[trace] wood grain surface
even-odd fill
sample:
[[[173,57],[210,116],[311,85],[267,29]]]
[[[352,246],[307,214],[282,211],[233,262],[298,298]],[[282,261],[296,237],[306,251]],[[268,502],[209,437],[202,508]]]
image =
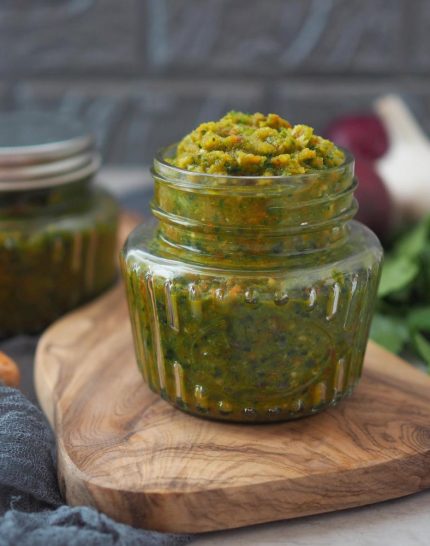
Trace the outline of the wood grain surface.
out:
[[[40,403],[56,432],[60,483],[69,504],[94,506],[119,521],[139,527],[176,532],[198,532],[230,528],[354,507],[406,495],[430,487],[430,378],[374,344],[369,342],[363,379],[353,396],[336,407],[313,417],[281,424],[253,426],[212,422],[190,416],[176,410],[151,392],[143,382],[136,366],[123,286],[119,285],[96,301],[62,319],[48,329],[41,339],[37,350],[35,374],[36,387]]]

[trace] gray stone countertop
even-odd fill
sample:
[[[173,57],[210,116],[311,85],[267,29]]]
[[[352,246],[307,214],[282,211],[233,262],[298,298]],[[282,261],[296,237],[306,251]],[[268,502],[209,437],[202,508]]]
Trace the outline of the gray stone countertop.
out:
[[[397,546],[430,546],[430,490],[403,498],[365,507],[326,514],[244,528],[236,530],[213,533],[200,537],[192,544],[196,546],[216,546],[220,545],[237,546]]]

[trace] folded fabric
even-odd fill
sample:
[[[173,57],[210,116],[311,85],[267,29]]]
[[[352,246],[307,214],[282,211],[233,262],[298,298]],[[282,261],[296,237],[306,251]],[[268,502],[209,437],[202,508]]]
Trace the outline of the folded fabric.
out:
[[[26,513],[13,510],[8,511],[3,518],[0,518],[0,546],[81,546],[85,545],[92,546],[166,546],[186,544],[189,538],[138,530],[115,522],[106,516],[93,509],[85,507],[73,508],[63,506],[53,511],[47,511],[36,513]]]
[[[158,533],[136,529],[116,522],[92,508],[65,506],[61,497],[56,476],[55,459],[55,441],[51,430],[42,413],[17,390],[5,387],[0,385],[0,515],[0,546],[78,546],[82,545],[89,546],[177,546],[190,542],[190,537]]]

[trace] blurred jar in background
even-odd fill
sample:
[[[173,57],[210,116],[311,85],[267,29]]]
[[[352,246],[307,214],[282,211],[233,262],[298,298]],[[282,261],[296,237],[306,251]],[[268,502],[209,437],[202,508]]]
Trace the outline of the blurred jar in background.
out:
[[[62,314],[99,294],[116,279],[116,253],[118,214],[118,205],[110,194],[92,184],[100,164],[100,157],[94,150],[94,140],[76,120],[45,113],[22,112],[0,114],[0,338],[10,335],[38,332]]]

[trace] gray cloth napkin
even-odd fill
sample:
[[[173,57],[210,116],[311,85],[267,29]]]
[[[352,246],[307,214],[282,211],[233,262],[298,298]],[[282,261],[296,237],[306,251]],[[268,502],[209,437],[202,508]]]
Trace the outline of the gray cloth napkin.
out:
[[[17,390],[5,387],[0,385],[0,546],[111,546],[177,546],[188,543],[191,539],[187,536],[171,535],[139,530],[116,522],[92,508],[84,507],[71,507],[64,505],[57,483],[55,463],[55,444],[52,432],[42,413]]]

